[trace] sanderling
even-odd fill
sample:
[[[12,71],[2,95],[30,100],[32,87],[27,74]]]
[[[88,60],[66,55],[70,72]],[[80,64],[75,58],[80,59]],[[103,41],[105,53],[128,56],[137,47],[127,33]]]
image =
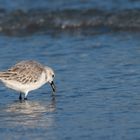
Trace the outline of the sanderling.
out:
[[[53,81],[53,80],[55,76],[54,72],[51,68],[47,66],[43,66],[43,65],[35,61],[30,60],[28,61],[22,61],[18,63],[6,71],[0,72],[0,79],[5,86],[11,89],[18,91],[20,94],[19,99],[22,100],[22,94],[24,94],[24,99],[27,100],[27,96],[30,90],[31,91],[39,88],[46,83],[49,83],[51,86],[54,93],[55,91],[55,85]]]

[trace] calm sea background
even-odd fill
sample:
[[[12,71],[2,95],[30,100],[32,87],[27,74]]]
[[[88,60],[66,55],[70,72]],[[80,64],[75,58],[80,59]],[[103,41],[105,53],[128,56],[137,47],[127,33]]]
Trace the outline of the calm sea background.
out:
[[[106,0],[74,0],[68,1],[62,0],[56,1],[58,0],[26,0],[22,1],[0,0],[0,6],[1,12],[0,16],[1,20],[0,23],[7,21],[5,18],[7,12],[10,19],[14,10],[15,14],[18,10],[30,13],[30,10],[39,13],[38,17],[43,15],[37,11],[46,10],[51,12],[55,11],[54,15],[57,17],[57,11],[62,10],[62,16],[67,10],[72,9],[69,16],[70,22],[64,18],[61,22],[63,24],[62,29],[48,28],[36,30],[36,26],[34,26],[33,32],[17,32],[10,26],[16,20],[8,20],[4,26],[0,26],[0,70],[5,70],[21,60],[35,60],[40,62],[53,68],[56,74],[55,83],[56,83],[57,91],[55,97],[51,97],[51,89],[49,85],[45,85],[40,89],[30,92],[27,101],[23,102],[18,101],[18,93],[5,87],[1,83],[0,88],[0,139],[5,140],[85,140],[136,140],[140,139],[140,34],[139,30],[131,30],[127,28],[123,29],[115,30],[110,29],[103,26],[98,28],[94,27],[86,27],[82,24],[73,28],[75,22],[71,22],[71,18],[76,14],[74,11],[75,9],[81,11],[95,8],[109,13],[116,11],[116,13],[125,10],[139,10],[140,6],[139,0]],[[29,16],[30,21],[33,21],[33,16]],[[70,25],[71,26],[68,30],[64,28]],[[87,18],[91,14],[86,14]],[[83,23],[81,20],[77,19],[78,21]],[[5,28],[10,30],[4,30]]]

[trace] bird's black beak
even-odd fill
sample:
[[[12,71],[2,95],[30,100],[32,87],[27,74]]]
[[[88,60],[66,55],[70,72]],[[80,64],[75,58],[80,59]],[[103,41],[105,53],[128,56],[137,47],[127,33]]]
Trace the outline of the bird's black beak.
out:
[[[52,88],[53,92],[56,92],[56,87],[53,81],[50,83],[50,84]]]

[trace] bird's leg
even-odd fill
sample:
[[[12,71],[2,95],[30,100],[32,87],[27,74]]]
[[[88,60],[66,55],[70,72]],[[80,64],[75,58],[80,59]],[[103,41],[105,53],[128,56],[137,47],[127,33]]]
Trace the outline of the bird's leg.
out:
[[[26,94],[25,92],[24,100],[27,100],[28,91]]]
[[[22,100],[22,93],[20,93],[19,98],[19,100]]]

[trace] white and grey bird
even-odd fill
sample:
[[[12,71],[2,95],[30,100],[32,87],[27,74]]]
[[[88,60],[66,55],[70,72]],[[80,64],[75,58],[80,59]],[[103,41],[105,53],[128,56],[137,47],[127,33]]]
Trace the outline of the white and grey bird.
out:
[[[2,83],[4,83],[5,86],[11,89],[18,91],[20,94],[19,99],[22,100],[22,94],[24,94],[24,99],[27,100],[27,96],[30,91],[37,89],[44,85],[44,84],[49,83],[51,86],[54,93],[56,89],[54,82],[53,81],[53,80],[55,76],[53,69],[47,66],[45,66],[35,61],[30,60],[28,61],[22,61],[18,63],[9,69],[5,71],[1,72],[0,73],[0,79]]]

